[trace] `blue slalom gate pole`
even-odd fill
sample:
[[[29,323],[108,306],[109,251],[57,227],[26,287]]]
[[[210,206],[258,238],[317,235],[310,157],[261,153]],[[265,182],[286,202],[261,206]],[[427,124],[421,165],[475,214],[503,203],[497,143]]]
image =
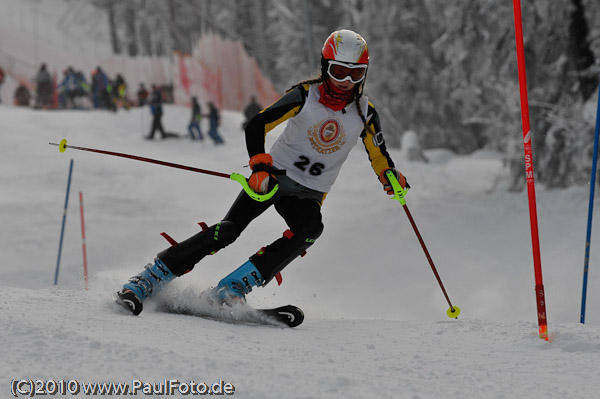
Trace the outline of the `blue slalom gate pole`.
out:
[[[596,179],[596,174],[598,153],[600,129],[600,84],[599,87],[599,92],[596,123],[595,127],[594,150],[590,187],[589,205],[585,252],[582,295],[580,321],[583,325],[585,322],[586,298],[587,294],[587,286],[589,263],[590,246],[592,223],[594,198]]]
[[[54,281],[54,285],[57,285],[59,273],[59,269],[61,256],[62,247],[64,232],[67,213],[70,188],[71,180],[73,165],[73,159],[71,159],[70,162],[67,187],[66,191],[66,195],[63,215],[62,222],[59,244],[58,255],[55,273]]]

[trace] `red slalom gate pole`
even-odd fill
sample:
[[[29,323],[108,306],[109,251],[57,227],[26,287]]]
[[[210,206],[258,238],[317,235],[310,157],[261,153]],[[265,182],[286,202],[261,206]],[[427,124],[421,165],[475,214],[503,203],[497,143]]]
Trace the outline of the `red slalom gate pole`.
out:
[[[539,330],[539,338],[549,341],[547,326],[547,321],[545,303],[545,298],[542,274],[537,215],[535,191],[532,148],[527,91],[523,38],[522,21],[520,0],[513,0],[516,44],[520,92],[522,121],[526,177],[529,202],[530,219],[532,242],[535,282],[535,287],[537,306]]]
[[[88,291],[88,273],[87,262],[86,247],[85,226],[84,219],[83,196],[81,191],[79,193],[80,205],[81,225],[82,239],[83,261],[84,273],[85,287]]]

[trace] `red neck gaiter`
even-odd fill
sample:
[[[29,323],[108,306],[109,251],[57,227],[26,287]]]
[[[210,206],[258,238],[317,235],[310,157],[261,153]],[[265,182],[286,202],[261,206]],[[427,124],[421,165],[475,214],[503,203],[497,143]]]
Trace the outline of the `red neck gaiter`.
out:
[[[329,82],[329,79],[326,79],[323,83],[318,86],[320,94],[319,102],[322,104],[335,111],[339,111],[345,108],[345,106],[353,100],[354,95],[352,90],[346,91],[339,89]]]

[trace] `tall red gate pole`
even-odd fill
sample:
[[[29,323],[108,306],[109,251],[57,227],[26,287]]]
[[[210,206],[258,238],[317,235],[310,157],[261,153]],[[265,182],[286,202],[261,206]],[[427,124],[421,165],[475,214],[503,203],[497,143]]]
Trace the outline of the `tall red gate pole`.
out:
[[[524,148],[525,166],[529,204],[530,219],[535,279],[535,287],[537,306],[539,330],[539,337],[548,341],[547,319],[546,314],[544,289],[542,275],[536,204],[533,163],[533,158],[528,105],[526,75],[524,52],[521,9],[520,0],[513,0],[516,43],[520,95]]]

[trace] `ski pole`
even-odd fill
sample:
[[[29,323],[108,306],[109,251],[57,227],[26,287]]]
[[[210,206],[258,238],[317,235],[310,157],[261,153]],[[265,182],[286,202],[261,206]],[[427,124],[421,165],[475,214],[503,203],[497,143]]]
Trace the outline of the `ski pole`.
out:
[[[268,200],[276,193],[279,187],[278,184],[269,192],[265,194],[259,194],[255,192],[250,188],[246,179],[243,175],[236,173],[229,174],[203,169],[193,167],[144,157],[122,153],[84,147],[75,146],[71,145],[67,145],[67,140],[63,139],[59,144],[50,142],[49,145],[58,146],[61,153],[65,152],[67,148],[98,153],[108,155],[126,158],[160,165],[175,168],[182,169],[194,172],[226,178],[233,180],[241,184],[245,192],[253,199],[260,202]]]
[[[439,275],[432,259],[419,231],[406,203],[405,198],[407,190],[402,187],[394,174],[391,170],[387,170],[386,175],[395,193],[392,199],[399,201],[403,207],[421,245],[426,257],[437,280],[445,298],[450,307],[447,312],[448,317],[457,319],[460,314],[460,308],[456,306],[453,306],[446,291]]]

